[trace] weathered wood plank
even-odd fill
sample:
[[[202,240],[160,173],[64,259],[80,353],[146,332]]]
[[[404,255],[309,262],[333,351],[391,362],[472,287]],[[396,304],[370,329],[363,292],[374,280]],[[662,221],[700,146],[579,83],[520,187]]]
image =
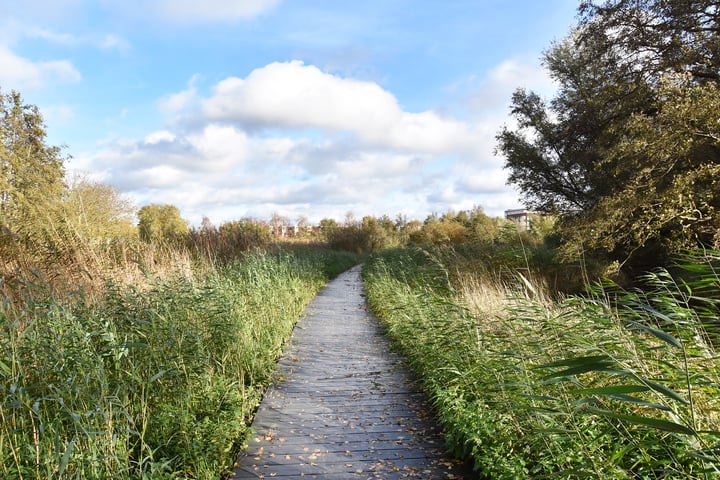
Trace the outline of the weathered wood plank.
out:
[[[391,351],[375,318],[368,312],[363,295],[360,268],[356,267],[340,276],[323,289],[308,307],[299,322],[280,362],[276,381],[267,391],[253,424],[254,434],[248,449],[239,459],[233,478],[239,480],[260,478],[387,479],[418,478],[429,479],[476,478],[463,467],[445,455],[441,433],[431,414],[420,387],[410,376],[402,359]]]

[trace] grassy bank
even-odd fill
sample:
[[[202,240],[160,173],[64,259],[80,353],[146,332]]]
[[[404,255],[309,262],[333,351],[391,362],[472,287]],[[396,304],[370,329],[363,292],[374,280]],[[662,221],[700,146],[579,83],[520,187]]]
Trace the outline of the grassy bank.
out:
[[[693,282],[680,284],[663,272],[646,279],[644,293],[626,291],[610,285],[595,290],[592,294],[552,300],[526,273],[514,282],[501,282],[485,268],[475,273],[452,264],[451,255],[436,256],[426,251],[395,250],[371,257],[364,271],[369,302],[385,324],[391,337],[424,381],[447,432],[448,445],[459,456],[471,459],[479,473],[490,478],[715,478],[720,471],[718,451],[720,430],[717,400],[720,396],[720,362],[707,330],[717,321],[719,277],[712,268],[713,256],[692,262]]]
[[[255,252],[200,276],[182,275],[162,280],[149,277],[143,288],[107,283],[102,298],[84,299],[77,291],[71,302],[27,281],[23,305],[4,303],[0,308],[0,477],[11,479],[93,478],[221,478],[229,469],[248,435],[248,422],[275,367],[275,360],[305,304],[328,279],[357,262],[352,255],[328,251],[302,250],[273,254]]]

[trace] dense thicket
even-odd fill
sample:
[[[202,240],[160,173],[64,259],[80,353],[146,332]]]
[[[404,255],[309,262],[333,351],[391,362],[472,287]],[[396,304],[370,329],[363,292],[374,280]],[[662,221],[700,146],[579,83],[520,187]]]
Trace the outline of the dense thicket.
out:
[[[720,169],[720,122],[716,114],[720,100],[720,12],[715,1],[640,0],[610,0],[602,2],[582,1],[578,26],[567,38],[551,46],[544,56],[545,66],[559,86],[557,94],[547,102],[534,93],[518,89],[512,99],[512,115],[517,121],[516,127],[505,127],[498,135],[498,150],[506,159],[510,182],[519,186],[529,207],[561,214],[567,251],[583,249],[602,253],[628,265],[651,266],[663,262],[672,252],[701,245],[717,247],[720,242],[720,202],[718,176]]]

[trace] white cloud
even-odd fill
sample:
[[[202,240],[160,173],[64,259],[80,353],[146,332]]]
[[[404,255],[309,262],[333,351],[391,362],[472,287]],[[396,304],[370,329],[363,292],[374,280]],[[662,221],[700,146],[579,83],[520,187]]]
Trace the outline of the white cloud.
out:
[[[485,114],[502,110],[502,115],[506,114],[513,92],[519,88],[523,88],[534,91],[542,95],[550,95],[556,90],[556,85],[538,60],[519,58],[512,58],[504,61],[491,70],[474,89],[475,91],[470,95],[468,104],[472,110],[481,114]]]
[[[202,159],[207,168],[209,166],[214,169],[228,169],[242,162],[247,157],[248,142],[248,138],[245,133],[229,126],[221,126],[210,124],[204,128],[201,134],[189,136],[189,142]]]
[[[93,39],[93,43],[97,45],[99,48],[107,50],[116,50],[122,53],[128,52],[131,48],[130,42],[125,39],[113,34],[107,34],[98,38],[97,40]]]
[[[74,45],[80,42],[79,38],[72,34],[54,32],[49,30],[36,27],[27,27],[23,34],[25,36],[32,38],[39,38],[49,42],[64,45]]]
[[[25,38],[34,39],[40,39],[52,44],[70,47],[85,46],[105,50],[115,50],[121,53],[126,53],[131,49],[131,45],[129,41],[115,34],[88,34],[80,35],[72,33],[61,32],[32,24],[24,23],[15,19],[10,19],[0,22],[0,43],[7,45],[12,45]]]
[[[398,177],[403,177],[421,171],[422,161],[416,156],[404,154],[395,154],[384,152],[372,152],[359,152],[336,162],[331,167],[331,171],[336,172],[343,178],[364,179],[373,179],[386,180]]]
[[[66,105],[49,105],[41,107],[41,109],[44,118],[48,124],[68,123],[74,116],[74,111],[73,107]]]
[[[299,145],[298,141],[289,138],[277,137],[262,139],[261,141],[255,142],[255,154],[264,158],[281,159],[285,159],[289,158]]]
[[[491,71],[488,79],[493,83],[499,85],[515,85],[544,88],[552,86],[552,81],[539,61],[532,61],[515,58],[504,61]]]
[[[159,110],[168,115],[175,115],[185,110],[188,110],[193,103],[197,98],[197,90],[195,85],[200,77],[197,73],[190,80],[186,89],[182,91],[162,97],[157,103]]]
[[[173,114],[183,110],[190,104],[196,93],[194,88],[189,88],[189,89],[173,94],[164,97],[158,101],[158,108],[163,112],[167,114]]]
[[[458,190],[467,194],[489,194],[500,193],[506,191],[507,172],[501,168],[489,170],[479,170],[466,165],[466,167],[458,169],[456,178],[458,179],[456,183]]]
[[[22,2],[13,2],[11,1],[3,2],[3,14],[6,14],[8,18],[17,17],[17,18],[30,17],[37,19],[51,21],[58,21],[62,22],[78,16],[84,6],[88,3],[87,0],[25,0]]]
[[[178,206],[186,217],[197,224],[204,214],[218,222],[253,214],[267,220],[274,210],[293,218],[303,213],[315,221],[326,216],[334,216],[339,219],[350,209],[359,214],[394,214],[397,209],[409,207],[401,192],[420,175],[423,165],[416,155],[347,149],[342,146],[328,144],[327,140],[252,137],[233,126],[210,124],[199,131],[184,135],[165,130],[154,131],[139,142],[117,141],[109,142],[99,151],[74,157],[68,164],[70,170],[94,171],[99,180],[109,182],[128,194],[139,205],[150,203],[172,203]],[[330,161],[316,162],[315,153],[325,151],[339,156]],[[410,207],[423,207],[415,202]]]
[[[413,113],[404,111],[394,96],[375,83],[339,77],[323,72],[315,66],[305,65],[298,60],[286,63],[273,63],[250,73],[246,79],[231,77],[218,83],[211,97],[203,101],[204,114],[211,120],[235,121],[247,125],[301,128],[314,128],[350,132],[360,141],[368,145],[434,153],[463,150],[474,147],[476,140],[471,126],[458,120],[444,117],[432,111]]]
[[[128,176],[133,180],[142,184],[144,188],[175,188],[182,185],[183,181],[187,179],[187,173],[173,166],[163,164],[140,169],[133,172]]]
[[[207,0],[200,2],[196,0],[160,0],[157,4],[157,9],[162,16],[171,20],[187,22],[208,21],[218,21],[225,22],[254,17],[269,11],[277,5],[280,0]]]
[[[152,145],[157,144],[163,142],[172,142],[177,138],[174,134],[166,130],[160,130],[152,133],[146,136],[143,141],[147,145]]]
[[[33,90],[54,82],[76,82],[81,80],[82,76],[68,60],[58,60],[39,62],[34,62],[16,55],[8,49],[0,45],[0,85],[8,89]]]
[[[294,219],[302,213],[314,221],[328,216],[340,219],[350,210],[358,216],[402,213],[412,218],[423,219],[429,212],[468,209],[481,204],[490,215],[501,215],[503,209],[517,206],[516,197],[506,185],[500,159],[492,153],[501,118],[495,111],[468,121],[439,115],[431,110],[414,113],[403,109],[395,96],[375,83],[332,75],[298,61],[272,64],[254,70],[244,78],[232,77],[219,82],[207,98],[199,94],[194,76],[185,90],[159,98],[157,105],[168,117],[168,126],[145,136],[141,141],[109,142],[101,152],[72,160],[79,165],[90,165],[141,205],[149,203],[174,203],[190,221],[197,225],[204,214],[216,223],[248,215],[266,219],[275,211]],[[506,65],[493,71],[486,83],[512,81],[519,70]]]
[[[146,188],[174,187],[182,188],[182,182],[216,185],[225,181],[234,175],[234,171],[241,167],[247,156],[248,138],[246,134],[233,127],[210,125],[192,135],[182,136],[164,129],[147,134],[144,139],[136,142],[121,140],[108,141],[97,151],[90,154],[78,155],[69,162],[69,168],[79,170],[92,170],[101,174],[104,179],[113,181],[117,187],[130,192],[141,191]]]

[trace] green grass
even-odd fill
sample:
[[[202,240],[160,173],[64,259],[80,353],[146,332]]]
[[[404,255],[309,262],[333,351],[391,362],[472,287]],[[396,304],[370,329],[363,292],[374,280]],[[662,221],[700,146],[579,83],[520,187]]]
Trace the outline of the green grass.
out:
[[[664,271],[646,278],[644,291],[625,291],[611,284],[596,288],[590,294],[553,299],[525,273],[504,284],[483,268],[478,275],[468,271],[466,263],[455,268],[450,255],[400,249],[371,257],[364,272],[370,306],[380,316],[395,344],[423,380],[446,430],[448,445],[458,456],[472,460],[477,471],[488,478],[715,478],[720,472],[720,419],[717,400],[720,396],[720,361],[707,331],[717,322],[719,278],[709,266],[718,256],[693,260],[691,268],[695,276],[692,282],[678,282]]]
[[[143,288],[109,284],[102,300],[63,302],[44,291],[43,285],[29,285],[26,305],[4,303],[0,309],[0,477],[10,479],[108,478],[126,479],[221,478],[228,473],[249,435],[249,423],[275,367],[275,361],[305,305],[329,278],[357,262],[354,256],[336,252],[307,250],[272,254],[256,252],[200,278],[182,276],[169,280],[150,279]]]

